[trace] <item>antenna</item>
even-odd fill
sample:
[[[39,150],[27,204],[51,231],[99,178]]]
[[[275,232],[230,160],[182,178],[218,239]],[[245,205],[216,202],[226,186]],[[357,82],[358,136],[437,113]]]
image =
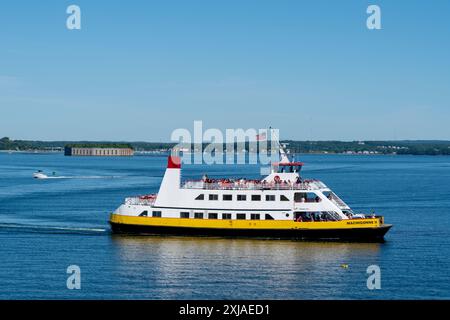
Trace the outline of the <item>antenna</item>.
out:
[[[274,139],[277,143],[279,148],[280,156],[280,163],[286,163],[291,162],[285,150],[286,146],[286,144],[285,143],[281,144],[272,127],[269,127],[269,129],[271,133],[271,137],[274,137]]]

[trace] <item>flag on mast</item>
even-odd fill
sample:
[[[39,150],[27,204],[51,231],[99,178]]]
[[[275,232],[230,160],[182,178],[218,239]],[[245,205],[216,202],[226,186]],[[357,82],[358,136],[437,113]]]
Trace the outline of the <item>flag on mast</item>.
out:
[[[267,137],[267,136],[266,132],[262,132],[262,133],[256,135],[256,141],[266,141]]]

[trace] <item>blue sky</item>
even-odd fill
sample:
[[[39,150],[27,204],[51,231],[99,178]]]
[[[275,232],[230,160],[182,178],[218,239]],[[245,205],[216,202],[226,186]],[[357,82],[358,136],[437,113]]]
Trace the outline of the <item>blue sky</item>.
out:
[[[234,1],[80,1],[27,1],[17,0],[0,3],[0,135],[18,139],[69,140],[112,140],[169,141],[171,132],[178,127],[192,129],[194,120],[202,120],[204,128],[280,128],[281,138],[303,140],[450,139],[450,1],[252,1],[248,0]],[[71,4],[80,5],[82,14],[82,30],[69,31],[66,27],[66,7]],[[368,4],[379,4],[382,14],[382,30],[367,30],[366,25]]]

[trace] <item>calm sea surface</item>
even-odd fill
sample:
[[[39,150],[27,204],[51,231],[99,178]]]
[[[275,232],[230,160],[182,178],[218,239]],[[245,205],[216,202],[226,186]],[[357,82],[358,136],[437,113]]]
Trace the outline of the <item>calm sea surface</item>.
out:
[[[298,157],[305,162],[303,177],[321,179],[357,211],[376,212],[385,216],[386,222],[394,224],[384,243],[306,242],[297,241],[141,236],[117,236],[110,233],[107,216],[128,196],[157,192],[166,164],[166,156],[137,156],[130,158],[79,158],[54,155],[0,153],[0,299],[267,299],[450,299],[450,157],[402,156],[302,155]],[[259,167],[253,165],[241,166],[218,165],[207,166],[184,166],[183,177],[199,177],[206,171],[210,176],[259,177]],[[67,290],[66,285],[66,267],[74,264],[81,268],[81,290]],[[366,268],[374,264],[381,267],[381,290],[368,290]],[[32,180],[32,173],[39,169],[49,173],[54,171],[60,179]]]

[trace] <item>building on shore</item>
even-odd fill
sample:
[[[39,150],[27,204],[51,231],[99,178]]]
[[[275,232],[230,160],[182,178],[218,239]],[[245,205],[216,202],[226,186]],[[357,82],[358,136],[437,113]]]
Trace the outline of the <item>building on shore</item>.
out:
[[[132,147],[127,145],[125,146],[120,146],[98,145],[69,145],[65,147],[64,152],[65,156],[108,156],[112,157],[117,156],[134,156],[134,151]]]

